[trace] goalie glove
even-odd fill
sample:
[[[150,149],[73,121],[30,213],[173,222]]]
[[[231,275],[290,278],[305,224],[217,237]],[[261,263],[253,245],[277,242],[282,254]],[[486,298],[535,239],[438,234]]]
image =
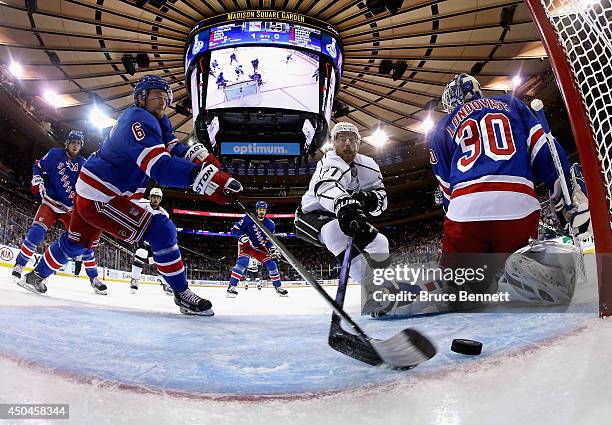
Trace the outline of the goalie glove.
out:
[[[203,144],[199,143],[196,143],[188,149],[184,155],[184,159],[185,159],[199,165],[206,163],[211,164],[215,166],[219,169],[221,168],[221,165],[214,155],[210,154],[207,148]]]
[[[209,196],[213,202],[223,205],[232,202],[240,193],[243,189],[241,184],[229,174],[219,170],[214,164],[207,164],[202,167],[194,178],[192,185],[192,190],[197,193]]]
[[[31,181],[31,191],[33,195],[38,195],[42,198],[44,198],[46,191],[43,177],[39,175],[34,175]]]
[[[562,194],[560,181],[558,178],[554,186],[554,190],[550,202],[563,228],[567,227],[568,223],[572,227],[573,233],[578,239],[586,239],[592,236],[592,228],[588,200],[580,185],[574,184],[577,179],[571,179],[569,187],[571,194],[572,205],[566,207]]]

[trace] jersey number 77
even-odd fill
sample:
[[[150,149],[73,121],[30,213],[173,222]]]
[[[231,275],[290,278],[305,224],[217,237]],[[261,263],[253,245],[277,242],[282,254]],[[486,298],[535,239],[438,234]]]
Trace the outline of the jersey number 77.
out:
[[[508,160],[515,154],[516,149],[512,134],[512,130],[510,122],[506,115],[499,113],[488,113],[478,122],[471,118],[466,119],[460,126],[457,131],[455,137],[455,141],[461,148],[464,155],[460,157],[457,163],[457,169],[463,173],[471,169],[484,150],[485,155],[495,161]]]

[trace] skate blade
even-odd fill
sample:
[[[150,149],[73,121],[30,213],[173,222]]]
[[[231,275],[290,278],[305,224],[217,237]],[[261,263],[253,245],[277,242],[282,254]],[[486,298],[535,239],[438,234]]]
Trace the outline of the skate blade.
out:
[[[17,285],[29,291],[38,295],[43,295],[44,293],[38,291],[31,286],[26,283],[25,278],[17,281],[16,282]]]
[[[236,298],[237,296],[237,294],[232,294],[226,293],[226,298]]]
[[[288,297],[288,294],[278,294],[279,297]]]
[[[94,293],[97,295],[107,295],[107,291],[105,290],[99,290],[94,288]]]
[[[136,294],[137,293],[137,289],[131,289],[130,293],[132,294]]]
[[[214,311],[211,309],[199,312],[193,311],[181,306],[179,309],[182,314],[188,315],[209,316],[214,316]]]

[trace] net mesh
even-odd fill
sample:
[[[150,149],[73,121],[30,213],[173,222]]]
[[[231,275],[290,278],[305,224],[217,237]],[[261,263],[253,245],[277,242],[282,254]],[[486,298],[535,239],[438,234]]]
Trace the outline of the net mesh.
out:
[[[560,44],[572,69],[575,82],[580,92],[587,113],[599,159],[599,166],[605,185],[608,210],[612,216],[612,44],[611,28],[612,16],[612,5],[610,0],[540,0],[549,19],[557,35]],[[612,233],[612,222],[610,228]]]

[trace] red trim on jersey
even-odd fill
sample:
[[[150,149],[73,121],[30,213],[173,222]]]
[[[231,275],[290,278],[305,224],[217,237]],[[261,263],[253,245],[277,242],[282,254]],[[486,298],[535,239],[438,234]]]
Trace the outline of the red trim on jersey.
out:
[[[234,279],[240,280],[242,279],[242,275],[239,274],[235,272],[232,272],[231,275],[231,277],[236,278]]]
[[[79,174],[79,178],[84,182],[90,186],[108,196],[117,196],[118,194],[113,191],[102,183],[86,174],[82,172]]]
[[[529,143],[529,152],[531,155],[532,150],[539,140],[544,134],[544,130],[541,128],[537,130],[536,130],[534,134],[531,137]]]
[[[168,153],[167,149],[165,147],[156,147],[146,154],[140,163],[139,166],[146,174],[150,162],[157,157]]]
[[[87,261],[84,261],[83,263],[87,269],[88,268],[96,267],[96,260],[91,260]]]
[[[451,199],[461,196],[474,193],[483,192],[499,191],[504,192],[520,192],[531,196],[537,199],[534,189],[526,185],[518,183],[492,182],[485,182],[481,183],[477,183],[460,189],[456,189],[452,192]]]

